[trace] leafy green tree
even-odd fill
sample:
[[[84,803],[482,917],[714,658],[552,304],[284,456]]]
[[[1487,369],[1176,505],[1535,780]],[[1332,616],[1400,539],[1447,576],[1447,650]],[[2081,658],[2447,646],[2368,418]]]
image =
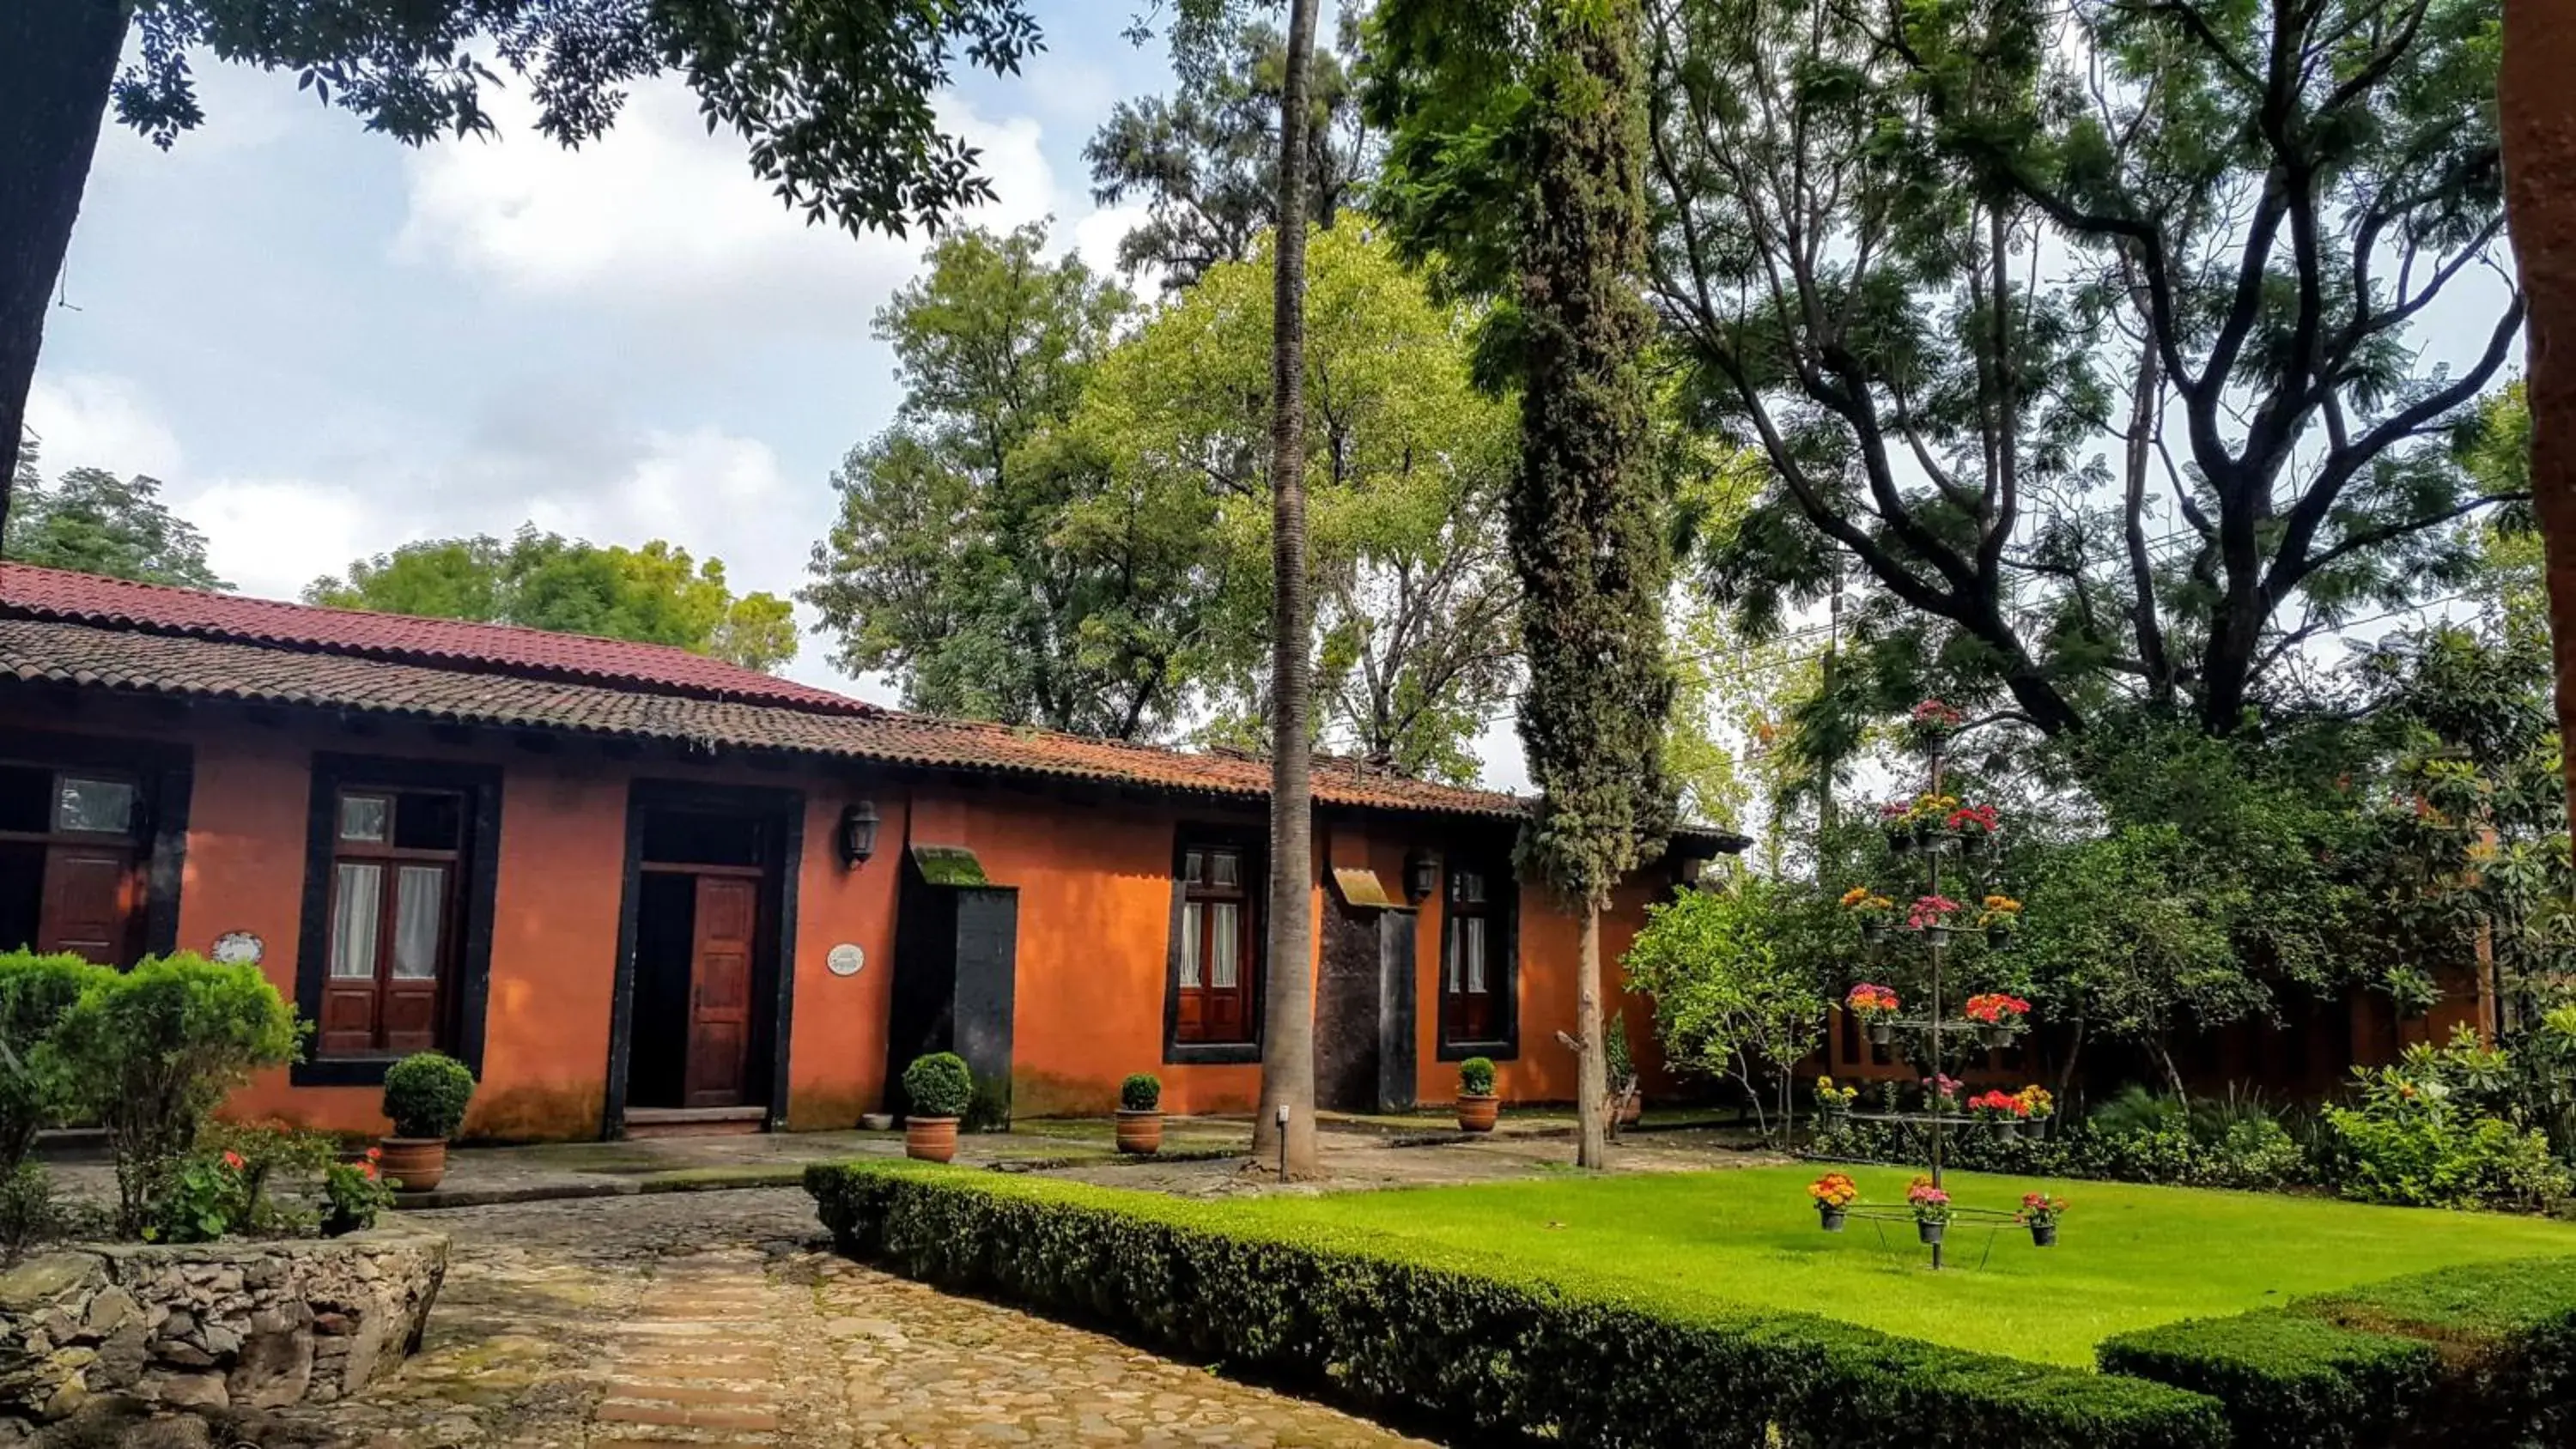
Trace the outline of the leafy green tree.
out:
[[[297,75],[298,86],[408,144],[493,130],[482,101],[503,71],[530,88],[543,135],[572,146],[607,133],[636,82],[675,71],[696,91],[708,127],[729,126],[745,141],[752,166],[790,207],[854,230],[939,221],[992,194],[975,149],[945,130],[933,106],[961,56],[970,67],[1006,74],[1039,45],[1038,30],[1018,0],[760,0],[156,0],[41,0],[0,6],[0,248],[0,479],[11,478],[50,290],[60,269],[106,112],[165,146],[203,121],[191,68],[205,56]]]
[[[851,672],[891,670],[916,709],[1121,738],[1152,738],[1187,705],[1210,584],[1202,572],[1214,510],[1202,484],[1120,467],[1098,428],[1068,425],[1131,303],[1074,257],[1047,260],[1045,228],[1031,225],[1005,236],[969,229],[931,247],[927,274],[900,292],[877,317],[878,335],[893,344],[906,396],[888,432],[852,450],[834,479],[841,511],[828,537],[815,546],[805,598],[842,641],[835,660]]]
[[[2302,702],[2299,644],[2363,612],[2404,607],[2451,588],[2474,564],[2470,515],[2495,505],[2438,442],[2499,373],[2522,324],[2518,293],[2485,308],[2457,282],[2499,255],[2502,221],[2491,93],[2496,68],[2493,7],[2403,0],[1935,5],[1866,12],[1817,0],[1656,1],[1652,29],[1658,296],[1704,424],[1759,443],[1776,474],[1772,495],[1715,559],[1729,594],[1761,622],[1821,596],[1844,555],[1857,559],[1885,597],[1855,621],[1904,646],[1880,651],[1876,704],[1993,695],[2052,735],[2131,703],[2190,715],[2210,732],[2236,729],[2248,710]],[[2479,319],[2470,355],[2452,364],[2427,357],[2418,323],[2434,307]]]
[[[1371,110],[1391,123],[1388,208],[1408,248],[1448,255],[1451,283],[1509,292],[1514,304],[1488,337],[1521,388],[1522,463],[1508,513],[1529,679],[1518,723],[1541,802],[1522,842],[1523,867],[1581,908],[1577,1011],[1579,1166],[1600,1167],[1605,1157],[1599,915],[1614,888],[1669,823],[1660,752],[1673,690],[1661,608],[1669,567],[1649,433],[1643,362],[1652,321],[1636,289],[1646,263],[1639,8],[1627,0],[1527,8],[1501,0],[1387,0],[1374,21],[1381,80]]]
[[[1311,236],[1306,304],[1305,437],[1317,632],[1313,661],[1320,743],[1401,773],[1472,782],[1479,768],[1471,747],[1486,718],[1505,706],[1517,675],[1516,586],[1505,553],[1501,510],[1517,460],[1512,408],[1473,386],[1468,341],[1473,312],[1433,304],[1384,243],[1344,227]],[[1206,618],[1200,672],[1212,711],[1209,738],[1266,751],[1270,741],[1271,559],[1270,472],[1272,292],[1267,239],[1247,262],[1218,264],[1104,358],[1068,431],[1106,457],[1137,494],[1192,503],[1205,519],[1215,606]]]
[[[307,604],[494,623],[676,646],[766,673],[793,659],[799,641],[789,602],[767,593],[734,594],[720,560],[695,561],[687,551],[657,539],[637,548],[598,545],[538,531],[531,524],[507,541],[488,536],[422,541],[355,563],[342,575],[319,578],[303,592]]]
[[[141,474],[125,480],[103,469],[85,467],[69,470],[48,487],[37,473],[33,456],[22,455],[17,481],[18,505],[8,514],[0,556],[14,561],[144,582],[226,591],[233,587],[215,575],[207,561],[205,536],[159,500],[160,481]]]
[[[1811,965],[1782,950],[1771,919],[1784,905],[1777,897],[1797,889],[1752,877],[1722,890],[1680,890],[1672,900],[1649,907],[1648,920],[1623,960],[1628,988],[1651,998],[1658,1035],[1670,1064],[1714,1078],[1733,1077],[1742,1085],[1765,1133],[1788,1129],[1793,1068],[1822,1045],[1829,1002]]]
[[[1285,71],[1285,36],[1269,25],[1222,14],[1173,26],[1172,57],[1179,84],[1172,96],[1121,100],[1085,148],[1096,202],[1106,207],[1142,201],[1148,217],[1121,240],[1119,262],[1126,271],[1156,270],[1167,293],[1185,290],[1216,264],[1251,260],[1256,238],[1276,225],[1279,102]],[[1359,119],[1352,75],[1357,63],[1357,11],[1345,11],[1338,53],[1316,55],[1309,84],[1306,217],[1327,229],[1364,189],[1373,160],[1369,134]]]

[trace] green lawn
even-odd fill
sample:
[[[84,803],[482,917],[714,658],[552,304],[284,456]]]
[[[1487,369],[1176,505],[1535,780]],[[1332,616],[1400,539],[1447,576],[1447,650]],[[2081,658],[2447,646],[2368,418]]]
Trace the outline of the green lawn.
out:
[[[1822,1233],[1804,1190],[1816,1168],[1786,1167],[1230,1201],[1223,1210],[1259,1222],[1343,1225],[1512,1256],[1542,1274],[1616,1278],[1662,1293],[1808,1311],[1903,1335],[2037,1360],[2089,1366],[2096,1341],[2123,1331],[2185,1317],[2233,1313],[2303,1295],[2473,1260],[2576,1253],[2576,1224],[2516,1217],[2360,1206],[2322,1199],[1952,1174],[1948,1185],[1961,1205],[2012,1209],[2029,1189],[2043,1185],[2071,1200],[2059,1247],[2038,1251],[2020,1228],[1988,1229],[1953,1224],[1949,1254],[1954,1269],[1934,1275],[1909,1223],[1887,1223],[1884,1249],[1876,1225],[1854,1220],[1841,1236]],[[1853,1168],[1867,1202],[1901,1202],[1908,1171]]]

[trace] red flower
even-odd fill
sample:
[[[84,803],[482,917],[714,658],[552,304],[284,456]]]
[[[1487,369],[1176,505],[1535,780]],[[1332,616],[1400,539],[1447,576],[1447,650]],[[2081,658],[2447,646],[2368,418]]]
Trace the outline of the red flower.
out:
[[[380,1161],[382,1154],[380,1147],[372,1146],[364,1152],[364,1159],[371,1164]]]
[[[363,1178],[371,1181],[376,1178],[378,1169],[373,1161],[366,1161],[359,1164],[359,1170]]]
[[[222,1157],[225,1166],[232,1170],[241,1171],[246,1165],[245,1159],[236,1151],[227,1150]]]

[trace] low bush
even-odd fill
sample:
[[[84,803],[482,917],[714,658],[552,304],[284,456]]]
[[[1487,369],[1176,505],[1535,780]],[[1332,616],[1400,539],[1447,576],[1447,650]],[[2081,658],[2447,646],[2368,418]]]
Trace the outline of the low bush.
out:
[[[393,1204],[393,1192],[381,1175],[378,1163],[381,1151],[370,1147],[361,1159],[351,1162],[334,1161],[325,1167],[323,1178],[323,1206],[318,1227],[326,1236],[337,1236],[374,1227],[381,1212]]]
[[[1497,1070],[1490,1059],[1480,1056],[1466,1058],[1459,1066],[1459,1089],[1462,1094],[1470,1096],[1487,1096],[1493,1093]]]
[[[1157,1077],[1149,1073],[1134,1073],[1125,1078],[1120,1088],[1120,1107],[1130,1112],[1152,1112],[1158,1110],[1162,1085]]]
[[[2188,1104],[2133,1087],[2104,1103],[2081,1122],[2057,1122],[2052,1136],[2026,1132],[2013,1140],[1982,1132],[1954,1132],[1948,1136],[1947,1160],[1963,1168],[2009,1174],[2079,1177],[2164,1185],[2266,1191],[2313,1180],[2307,1151],[2282,1123],[2251,1103],[2199,1102]],[[1905,1125],[1845,1120],[1828,1126],[1817,1135],[1818,1150],[1829,1156],[1902,1165],[1924,1160],[1926,1129]]]
[[[2545,1131],[2525,1125],[2512,1101],[2513,1061],[2509,1053],[2483,1044],[2474,1031],[2462,1026],[2446,1045],[2412,1044],[2394,1066],[2355,1069],[2357,1100],[2325,1112],[2321,1153],[2328,1178],[2342,1195],[2356,1200],[2408,1206],[2542,1210],[2576,1192],[2576,1181],[2555,1157]]]
[[[118,1229],[137,1235],[151,1222],[151,1201],[162,1180],[196,1144],[201,1127],[225,1096],[260,1068],[284,1065],[296,1057],[301,1035],[293,1010],[253,964],[219,964],[185,953],[146,959],[127,972],[99,972],[63,1016],[53,1036],[73,1104],[106,1129],[114,1154],[119,1193]]]
[[[452,1139],[464,1122],[476,1085],[471,1071],[464,1064],[442,1053],[425,1050],[405,1057],[388,1068],[383,1083],[382,1110],[393,1126],[393,1137],[407,1139]]]
[[[57,1121],[71,1099],[70,1072],[52,1042],[61,1021],[89,986],[112,973],[79,957],[15,951],[0,953],[0,1174],[12,1173],[26,1158],[39,1131]]]
[[[2576,1440],[2576,1257],[2462,1266],[2368,1285],[2238,1317],[2181,1322],[2107,1340],[2098,1352],[2105,1371],[2146,1377],[2209,1395],[2225,1404],[2238,1445],[2331,1449],[2404,1449],[2450,1442],[2477,1442],[2495,1449],[2559,1449]]]
[[[1209,1204],[891,1161],[809,1167],[805,1182],[839,1245],[915,1277],[1103,1325],[1142,1342],[1339,1398],[1389,1418],[1437,1425],[1456,1443],[1492,1436],[1598,1446],[1715,1446],[1719,1449],[1821,1449],[1901,1438],[1916,1449],[2218,1449],[2227,1442],[2221,1407],[2204,1396],[2149,1382],[2000,1358],[1897,1337],[1811,1315],[1755,1310],[1624,1284],[1542,1276],[1500,1259],[1347,1229],[1296,1229],[1223,1222]]]
[[[974,1099],[974,1080],[966,1062],[955,1053],[943,1052],[918,1057],[905,1068],[902,1077],[908,1115],[929,1118],[955,1118],[964,1116]]]

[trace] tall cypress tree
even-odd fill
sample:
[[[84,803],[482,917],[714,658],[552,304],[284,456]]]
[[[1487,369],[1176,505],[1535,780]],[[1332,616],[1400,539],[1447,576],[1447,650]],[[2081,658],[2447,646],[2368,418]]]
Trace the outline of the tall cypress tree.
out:
[[[1554,887],[1582,911],[1578,997],[1580,1166],[1600,1167],[1606,1146],[1599,917],[1617,884],[1666,824],[1659,750],[1674,688],[1664,650],[1662,600],[1670,568],[1646,457],[1647,399],[1640,364],[1651,321],[1637,284],[1644,271],[1643,130],[1636,0],[1546,4],[1529,146],[1534,209],[1519,252],[1519,317],[1523,395],[1523,476],[1511,506],[1511,546],[1524,591],[1522,626],[1530,678],[1518,725],[1542,801],[1522,844],[1523,871]]]

